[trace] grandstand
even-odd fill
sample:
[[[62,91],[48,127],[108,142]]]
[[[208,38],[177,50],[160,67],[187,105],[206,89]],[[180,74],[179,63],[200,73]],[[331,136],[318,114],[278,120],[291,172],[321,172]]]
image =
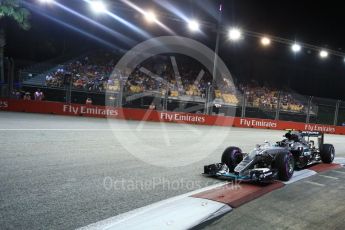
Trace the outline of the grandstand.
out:
[[[66,54],[68,55],[64,55],[57,57],[57,58],[27,66],[26,67],[21,69],[20,72],[20,77],[25,85],[31,85],[44,86],[46,83],[46,75],[55,71],[58,69],[62,68],[62,66],[66,63],[70,62],[75,59],[76,59],[73,54]]]

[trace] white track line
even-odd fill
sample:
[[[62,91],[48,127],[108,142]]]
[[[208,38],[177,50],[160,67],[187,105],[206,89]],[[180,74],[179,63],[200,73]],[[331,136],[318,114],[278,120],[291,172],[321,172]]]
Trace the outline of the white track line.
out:
[[[72,128],[67,129],[59,128],[0,128],[0,131],[139,131],[135,129],[137,128],[127,129],[123,129],[114,127],[114,128],[105,129],[101,129],[93,128],[95,129],[89,128],[76,128],[72,129]],[[189,124],[179,124],[181,125],[185,125],[189,128],[185,129],[173,129],[170,131],[184,132],[188,131],[189,132],[193,132],[199,134],[199,130],[191,130],[189,126]],[[232,129],[232,127],[220,127],[219,125],[219,128],[230,128],[231,133],[232,132],[245,133],[248,131]],[[162,129],[148,129],[144,128],[141,130],[148,131],[162,131]]]
[[[10,128],[12,129],[0,129],[0,131],[131,131],[135,132],[148,131],[157,131],[161,132],[163,130],[161,129],[148,129],[136,130],[135,128],[131,129],[120,129],[116,128],[110,129],[86,129],[78,128],[74,129],[48,128],[37,128],[19,129],[14,129]],[[179,130],[172,130],[168,132],[194,132],[194,130],[186,129],[181,130],[181,129]]]
[[[303,182],[307,183],[318,186],[323,187],[327,185],[323,184],[311,181],[305,181]]]
[[[318,176],[330,179],[338,180],[339,178],[331,176],[323,175],[322,174],[318,174]]]
[[[112,131],[112,129],[64,129],[50,128],[36,129],[38,128],[33,129],[30,128],[26,129],[0,129],[0,131]]]

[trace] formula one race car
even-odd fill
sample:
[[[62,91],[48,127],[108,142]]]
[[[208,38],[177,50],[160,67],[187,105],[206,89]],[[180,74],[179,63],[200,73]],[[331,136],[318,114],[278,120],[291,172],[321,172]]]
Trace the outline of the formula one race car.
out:
[[[324,134],[317,132],[311,132],[305,131],[303,132],[291,130],[284,135],[284,139],[273,144],[266,141],[263,145],[258,145],[249,153],[242,153],[241,149],[237,147],[228,147],[223,153],[220,163],[213,164],[204,166],[204,175],[225,179],[245,181],[250,181],[264,183],[277,179],[287,181],[292,177],[295,169],[302,169],[308,165],[320,162],[329,163],[333,161],[335,154],[335,150],[332,144],[324,144]]]

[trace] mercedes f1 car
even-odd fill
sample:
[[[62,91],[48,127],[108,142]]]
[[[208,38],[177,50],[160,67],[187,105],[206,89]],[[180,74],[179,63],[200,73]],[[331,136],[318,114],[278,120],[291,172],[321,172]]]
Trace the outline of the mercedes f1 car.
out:
[[[270,182],[276,179],[287,181],[292,177],[295,169],[301,169],[309,165],[320,162],[329,163],[333,161],[335,154],[335,150],[332,144],[324,144],[324,134],[319,132],[299,131],[290,131],[284,135],[284,139],[273,144],[266,141],[264,144],[258,145],[249,153],[243,153],[241,149],[237,147],[230,147],[226,148],[221,157],[221,163],[218,163],[204,166],[204,175],[225,179],[257,182],[261,183]]]

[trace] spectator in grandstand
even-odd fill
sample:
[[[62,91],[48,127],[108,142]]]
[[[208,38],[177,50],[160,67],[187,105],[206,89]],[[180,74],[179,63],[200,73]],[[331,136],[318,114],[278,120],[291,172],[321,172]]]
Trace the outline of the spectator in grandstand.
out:
[[[10,97],[14,99],[21,99],[21,93],[17,90],[13,90],[11,93]]]
[[[38,101],[39,101],[43,100],[44,96],[43,92],[39,89],[34,93],[34,99]]]
[[[46,82],[51,82],[53,79],[53,75],[52,77],[49,73],[46,77]]]
[[[218,103],[214,104],[213,109],[213,113],[215,114],[219,114],[220,109],[222,105],[220,104],[216,104]]]
[[[18,99],[18,100],[22,98],[22,94],[21,91],[17,90],[16,91],[16,99]]]
[[[87,105],[91,105],[92,103],[92,99],[89,97],[88,97],[85,104]]]
[[[30,92],[26,92],[24,95],[23,100],[31,100],[31,97]]]
[[[345,122],[344,123],[343,121],[342,126],[345,126]]]
[[[112,102],[114,102],[116,99],[117,98],[113,95],[111,95],[107,98]]]
[[[156,108],[155,104],[153,103],[151,103],[149,107],[150,110],[155,110]]]

